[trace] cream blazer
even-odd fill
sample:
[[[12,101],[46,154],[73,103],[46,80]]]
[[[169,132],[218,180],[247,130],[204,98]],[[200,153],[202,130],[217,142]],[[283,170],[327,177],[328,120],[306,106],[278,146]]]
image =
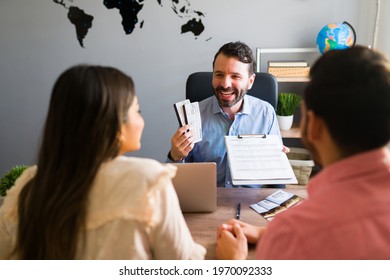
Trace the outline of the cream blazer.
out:
[[[176,167],[168,164],[164,165],[154,160],[120,156],[102,165],[96,177],[89,199],[86,229],[87,234],[85,243],[79,241],[76,259],[133,259],[137,260],[152,259],[203,259],[207,250],[193,240],[180,209],[179,202],[171,181],[176,172]],[[8,192],[0,211],[0,259],[14,259],[11,253],[15,243],[18,223],[17,214],[17,199],[20,191],[29,180],[35,176],[37,166],[27,168]]]

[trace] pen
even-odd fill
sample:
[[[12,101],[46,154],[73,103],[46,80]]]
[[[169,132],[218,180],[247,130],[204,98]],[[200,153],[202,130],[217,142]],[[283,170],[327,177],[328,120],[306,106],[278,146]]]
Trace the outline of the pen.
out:
[[[240,219],[240,213],[241,207],[241,203],[238,203],[236,210],[236,218],[237,220]]]

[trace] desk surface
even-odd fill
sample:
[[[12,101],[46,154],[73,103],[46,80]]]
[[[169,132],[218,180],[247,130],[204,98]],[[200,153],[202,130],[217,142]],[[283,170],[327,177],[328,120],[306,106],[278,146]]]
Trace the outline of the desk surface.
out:
[[[207,250],[206,259],[216,259],[215,255],[216,239],[216,230],[218,226],[230,219],[235,218],[236,207],[239,202],[241,203],[241,216],[240,220],[256,225],[266,225],[268,222],[248,206],[263,199],[267,196],[278,190],[273,188],[262,188],[258,189],[244,188],[217,188],[217,199],[218,207],[216,212],[210,213],[185,213],[184,215],[185,219],[195,241],[205,246]],[[299,189],[286,189],[286,191],[293,193],[304,198],[308,196],[305,188],[301,188]],[[248,259],[254,259],[254,246],[250,246]]]
[[[256,225],[266,225],[268,222],[248,206],[263,199],[267,196],[278,190],[279,189],[267,188],[254,189],[248,188],[217,188],[217,202],[218,206],[217,211],[210,213],[185,213],[184,217],[195,241],[203,245],[207,250],[206,259],[216,259],[215,255],[216,239],[216,231],[218,226],[230,219],[235,218],[236,207],[239,202],[241,203],[241,213],[240,220]],[[293,185],[291,189],[290,186],[286,191],[293,193],[304,198],[308,197],[305,187],[296,188],[298,187]],[[248,259],[254,259],[255,246],[250,246]],[[0,207],[2,203],[2,199],[0,197]]]

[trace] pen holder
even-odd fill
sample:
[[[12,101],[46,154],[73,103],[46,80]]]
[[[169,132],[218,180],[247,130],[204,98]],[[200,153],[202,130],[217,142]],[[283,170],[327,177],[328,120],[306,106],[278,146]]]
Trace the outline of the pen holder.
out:
[[[292,167],[294,173],[297,179],[299,185],[307,185],[310,176],[313,168],[315,164],[314,163],[308,150],[301,148],[297,148],[291,147],[289,153],[287,153],[287,156]]]

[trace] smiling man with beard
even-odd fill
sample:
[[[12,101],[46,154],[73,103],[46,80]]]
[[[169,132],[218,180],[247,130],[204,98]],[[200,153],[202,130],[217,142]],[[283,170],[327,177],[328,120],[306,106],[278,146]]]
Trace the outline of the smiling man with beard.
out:
[[[254,71],[256,62],[251,49],[245,44],[241,42],[231,42],[222,46],[215,55],[213,63],[213,75],[212,84],[215,95],[204,100],[199,103],[202,125],[203,140],[195,145],[193,141],[193,134],[188,125],[178,129],[171,139],[171,149],[168,155],[168,162],[217,162],[217,186],[222,187],[239,187],[233,185],[227,160],[227,155],[224,136],[228,135],[235,136],[241,134],[273,134],[281,136],[274,108],[267,102],[246,94],[253,84],[255,79]],[[259,187],[259,185],[253,185],[247,187]],[[288,147],[284,147],[284,151],[288,151]]]
[[[324,168],[312,178],[307,185],[308,199],[297,206],[277,215],[266,227],[258,227],[235,220],[229,221],[218,229],[217,256],[221,259],[246,259],[248,247],[247,243],[257,243],[256,258],[264,259],[390,259],[390,154],[387,144],[390,140],[390,62],[385,56],[377,51],[362,47],[353,47],[346,50],[336,50],[325,53],[312,67],[310,73],[310,81],[305,89],[301,123],[302,139],[314,159]]]

